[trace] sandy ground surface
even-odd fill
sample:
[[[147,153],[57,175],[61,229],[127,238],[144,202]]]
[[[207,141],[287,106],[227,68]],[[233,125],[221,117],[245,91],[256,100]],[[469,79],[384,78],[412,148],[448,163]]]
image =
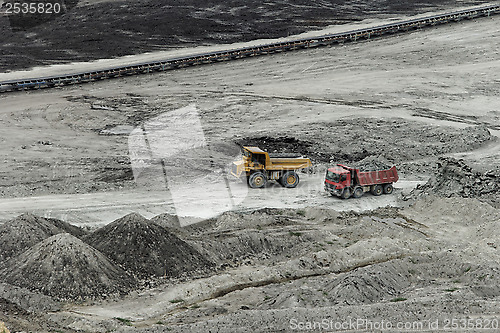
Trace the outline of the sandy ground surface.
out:
[[[57,217],[91,231],[133,211],[150,218],[164,212],[174,212],[175,200],[165,189],[165,182],[154,169],[142,178],[132,167],[129,134],[135,129],[170,128],[160,121],[186,108],[197,117],[203,135],[186,127],[185,133],[193,135],[194,144],[208,143],[215,157],[235,157],[236,143],[251,142],[275,150],[308,152],[318,166],[315,173],[303,175],[298,189],[288,190],[272,186],[243,195],[234,210],[182,229],[170,223],[171,231],[215,264],[217,270],[147,283],[124,296],[61,304],[38,291],[1,284],[2,318],[11,331],[66,332],[209,332],[288,332],[325,319],[333,326],[310,331],[338,331],[334,325],[354,319],[420,325],[423,332],[445,331],[451,320],[473,319],[494,329],[495,320],[500,320],[498,309],[499,291],[498,225],[500,211],[482,199],[425,195],[406,202],[402,198],[418,184],[426,182],[438,169],[440,156],[460,158],[486,175],[499,171],[500,82],[496,74],[499,70],[500,17],[492,17],[343,46],[310,50],[44,91],[21,92],[0,96],[2,130],[0,156],[4,162],[1,178],[0,218],[4,222],[25,211],[48,217]],[[377,156],[400,167],[401,177],[394,195],[342,201],[321,192],[322,167],[335,162],[353,163],[367,156]],[[189,204],[197,191],[210,203],[217,193],[208,190],[217,183],[217,173],[206,175],[201,187],[186,181],[176,199]],[[19,256],[29,265],[26,253],[40,253],[73,244],[86,252],[89,246],[68,236],[45,240],[43,246],[35,245]],[[174,173],[166,175],[169,185],[182,182],[193,161],[172,158]],[[166,154],[152,142],[151,154]],[[375,331],[359,325],[354,331]],[[222,170],[225,164],[215,162],[216,170]],[[233,188],[246,189],[242,184],[232,183]],[[193,210],[202,205],[193,201]]]

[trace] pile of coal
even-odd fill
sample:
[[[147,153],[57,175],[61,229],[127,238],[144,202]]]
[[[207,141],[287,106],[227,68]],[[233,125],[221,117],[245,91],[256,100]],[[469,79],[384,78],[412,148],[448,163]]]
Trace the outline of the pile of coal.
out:
[[[85,238],[86,242],[102,252],[114,262],[140,278],[163,277],[176,277],[209,271],[214,267],[213,263],[207,259],[190,245],[178,237],[170,230],[151,221],[136,213],[132,213],[117,220],[97,230]]]
[[[106,297],[112,294],[124,294],[136,287],[137,283],[133,277],[98,251],[79,239],[67,233],[61,233],[50,237],[31,247],[19,255],[12,258],[3,263],[0,269],[0,278],[4,282],[48,295],[60,300],[69,300],[82,301],[88,299],[97,299]]]
[[[22,252],[32,246],[54,235],[61,233],[69,233],[77,237],[82,237],[87,233],[82,229],[65,222],[56,219],[39,217],[29,213],[25,213],[0,225],[0,261],[4,261]]]

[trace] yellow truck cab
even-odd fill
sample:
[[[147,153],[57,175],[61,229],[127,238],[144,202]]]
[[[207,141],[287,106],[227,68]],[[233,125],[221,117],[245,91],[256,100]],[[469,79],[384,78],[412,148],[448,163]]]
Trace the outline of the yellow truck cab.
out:
[[[291,188],[296,187],[299,182],[299,177],[296,171],[313,166],[311,160],[296,154],[270,154],[257,147],[247,146],[242,147],[242,157],[240,160],[233,162],[231,173],[234,177],[241,178],[245,177],[248,185],[253,188],[261,188],[265,186],[269,180],[275,180],[284,187]]]

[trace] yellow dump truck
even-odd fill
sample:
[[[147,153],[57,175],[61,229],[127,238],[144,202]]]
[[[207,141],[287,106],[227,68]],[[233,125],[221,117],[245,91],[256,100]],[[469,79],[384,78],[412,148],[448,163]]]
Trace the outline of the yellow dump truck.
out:
[[[297,186],[299,182],[299,176],[296,171],[302,169],[307,168],[312,166],[311,160],[298,155],[288,154],[270,154],[257,147],[248,147],[246,146],[242,148],[242,157],[240,160],[233,162],[231,174],[238,178],[245,178],[249,186],[253,188],[261,188],[265,186],[269,180],[275,180],[284,187],[289,188],[293,188]]]

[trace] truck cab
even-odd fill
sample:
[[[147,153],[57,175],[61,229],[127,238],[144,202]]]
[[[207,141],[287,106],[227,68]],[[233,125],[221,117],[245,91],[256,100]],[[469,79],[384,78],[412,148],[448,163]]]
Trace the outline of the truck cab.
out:
[[[269,159],[268,154],[257,147],[242,147],[241,158],[237,161],[233,162],[231,174],[236,177],[241,177],[244,172],[248,172],[252,170],[264,170],[267,164],[269,163],[268,160]]]
[[[338,196],[341,196],[345,188],[351,187],[351,175],[350,171],[345,169],[339,165],[332,167],[327,169],[325,179],[325,189],[329,192]]]
[[[243,152],[243,157],[247,162],[249,166],[258,169],[265,169],[266,167],[269,163],[269,155],[264,151],[259,148],[255,147],[244,147]]]

